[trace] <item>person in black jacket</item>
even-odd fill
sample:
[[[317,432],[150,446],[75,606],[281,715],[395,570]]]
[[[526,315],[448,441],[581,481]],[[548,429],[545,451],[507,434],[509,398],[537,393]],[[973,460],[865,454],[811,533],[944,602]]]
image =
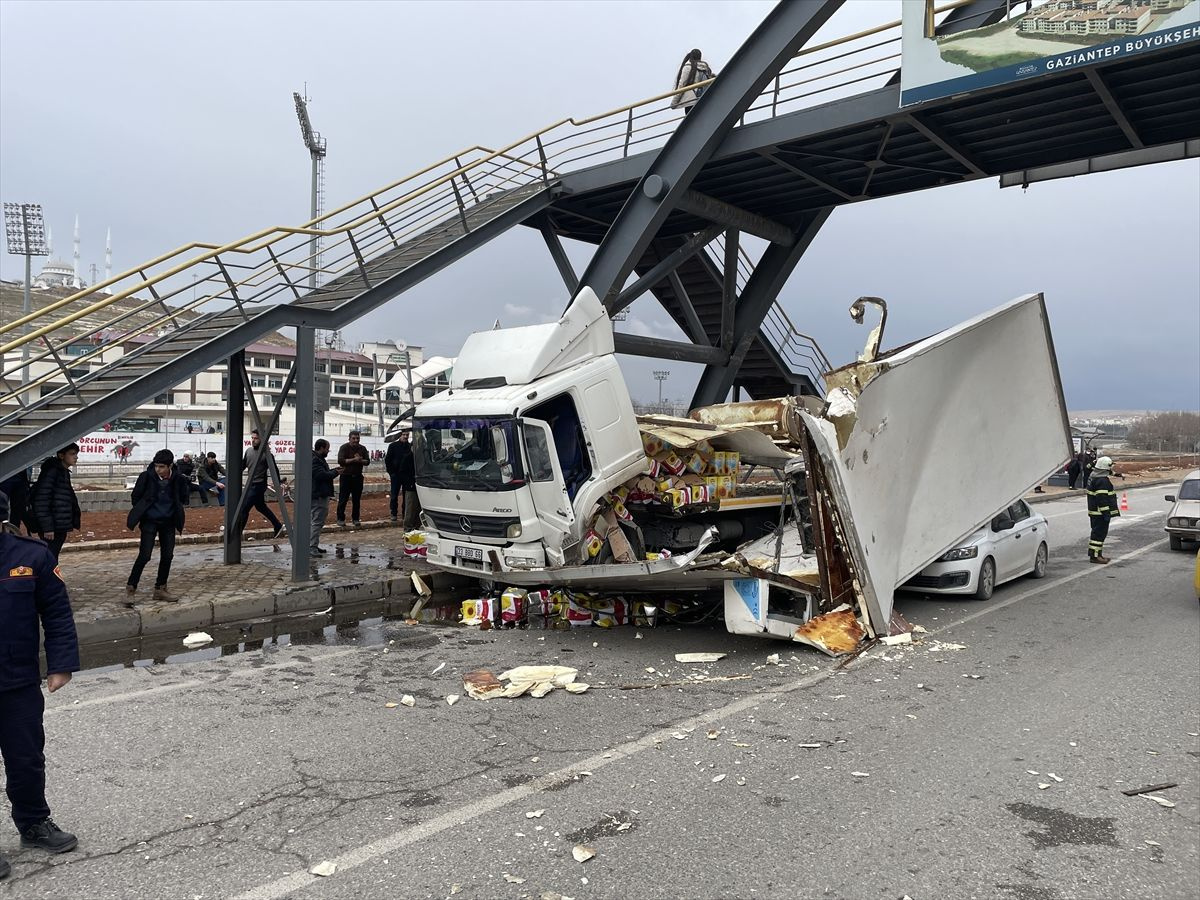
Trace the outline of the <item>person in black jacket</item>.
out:
[[[71,482],[70,468],[77,462],[80,447],[75,442],[71,444],[44,460],[38,478],[31,491],[27,513],[27,522],[31,533],[36,533],[47,542],[56,561],[69,532],[81,528],[81,510]],[[45,539],[49,532],[51,539]]]
[[[409,441],[409,432],[403,430],[395,440],[389,444],[385,458],[385,468],[390,478],[389,510],[391,522],[397,523],[399,515],[399,500],[401,492],[405,490],[405,476],[411,482],[414,469],[412,451]]]
[[[314,445],[312,461],[312,479],[311,488],[312,494],[310,550],[314,555],[324,555],[327,551],[319,546],[320,535],[327,518],[329,503],[334,495],[334,481],[341,472],[341,467],[330,468],[326,460],[330,450],[330,443],[324,439],[318,439]]]
[[[40,541],[17,535],[0,526],[0,747],[12,817],[21,836],[21,845],[60,854],[77,846],[76,836],[63,831],[52,821],[46,795],[43,716],[45,702],[40,688],[39,627],[43,630],[48,689],[51,694],[70,682],[72,673],[80,669],[78,644],[69,597],[59,569],[48,547]],[[0,492],[0,523],[8,518],[8,498]],[[8,862],[0,856],[0,878],[6,877],[11,869]]]
[[[139,475],[131,496],[133,506],[127,518],[127,527],[131,530],[140,527],[141,533],[139,552],[131,570],[126,589],[127,594],[132,596],[136,591],[142,572],[150,560],[156,537],[160,547],[160,558],[153,596],[155,602],[174,602],[174,598],[166,591],[175,544],[176,532],[182,533],[185,522],[185,510],[190,498],[189,481],[182,477],[175,466],[172,452],[164,448],[156,453],[150,466]]]
[[[1111,560],[1103,556],[1103,545],[1107,536],[1111,519],[1121,515],[1115,489],[1109,477],[1112,473],[1112,459],[1106,455],[1096,460],[1086,486],[1088,510],[1091,528],[1088,550],[1089,563],[1108,564]]]
[[[9,520],[19,534],[20,527],[27,519],[26,510],[30,486],[27,472],[24,469],[0,482],[0,492],[7,495],[9,502]]]
[[[416,488],[414,452],[409,441],[410,431],[402,431],[395,443],[401,445],[400,456],[397,467],[399,481],[403,492],[403,527],[407,530],[419,528],[421,507]]]

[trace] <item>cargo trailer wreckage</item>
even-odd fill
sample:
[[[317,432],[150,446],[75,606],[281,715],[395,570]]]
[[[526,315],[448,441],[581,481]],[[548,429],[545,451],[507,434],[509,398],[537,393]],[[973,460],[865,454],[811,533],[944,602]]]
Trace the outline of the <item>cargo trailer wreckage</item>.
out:
[[[585,287],[558,323],[473,333],[457,360],[450,389],[420,404],[412,421],[428,561],[442,569],[475,577],[496,595],[541,597],[543,615],[569,617],[579,597],[639,597],[633,611],[654,611],[655,597],[721,593],[728,631],[798,641],[837,654],[908,628],[892,611],[894,590],[1055,471],[1071,453],[1068,422],[1044,298],[1030,294],[906,347],[879,352],[887,306],[877,298],[861,298],[850,311],[861,324],[866,303],[878,305],[882,314],[860,360],[824,374],[828,395],[730,403],[696,409],[686,418],[635,415],[614,355],[611,322],[593,293]],[[592,604],[613,623],[613,603]],[[478,606],[493,616],[498,599]],[[754,472],[772,472],[773,480],[754,480]]]

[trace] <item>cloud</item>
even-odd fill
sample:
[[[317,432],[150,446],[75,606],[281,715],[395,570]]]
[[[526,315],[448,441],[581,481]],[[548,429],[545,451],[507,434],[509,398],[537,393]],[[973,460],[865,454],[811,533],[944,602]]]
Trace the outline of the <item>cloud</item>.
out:
[[[503,307],[503,313],[507,316],[523,318],[529,316],[536,311],[529,306],[506,303]]]
[[[671,324],[658,320],[648,320],[635,316],[630,316],[624,323],[624,328],[617,328],[631,334],[641,336],[671,340],[679,340],[681,336],[678,329]]]

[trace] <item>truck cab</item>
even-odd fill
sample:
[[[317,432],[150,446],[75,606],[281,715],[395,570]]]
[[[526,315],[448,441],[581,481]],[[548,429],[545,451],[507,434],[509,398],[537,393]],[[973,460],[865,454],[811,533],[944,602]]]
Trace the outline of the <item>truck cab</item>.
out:
[[[506,572],[579,562],[586,518],[605,494],[644,469],[646,461],[632,405],[614,352],[611,322],[594,293],[585,287],[558,322],[471,334],[458,357],[449,389],[420,404],[412,421],[417,488],[429,533],[428,559],[437,566],[490,581]]]

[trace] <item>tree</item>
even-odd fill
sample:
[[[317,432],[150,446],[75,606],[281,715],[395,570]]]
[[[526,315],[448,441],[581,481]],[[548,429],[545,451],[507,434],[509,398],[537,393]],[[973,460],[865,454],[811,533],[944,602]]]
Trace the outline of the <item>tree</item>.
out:
[[[1149,415],[1136,422],[1130,430],[1127,439],[1129,447],[1137,449],[1191,453],[1200,443],[1200,414],[1192,412],[1163,412]]]

